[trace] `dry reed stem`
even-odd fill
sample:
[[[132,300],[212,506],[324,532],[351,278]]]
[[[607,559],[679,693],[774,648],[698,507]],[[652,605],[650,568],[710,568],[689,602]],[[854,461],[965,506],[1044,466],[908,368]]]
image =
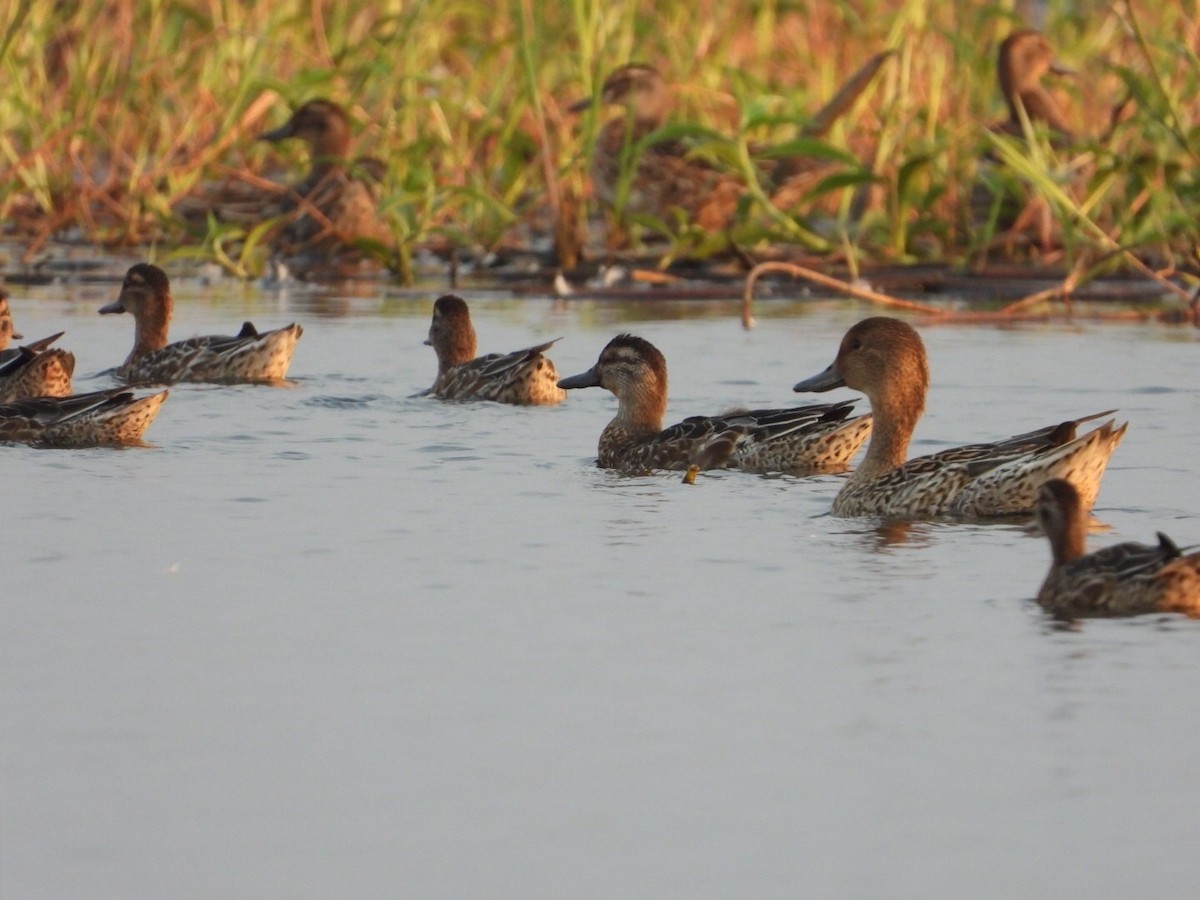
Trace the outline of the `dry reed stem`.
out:
[[[334,65],[333,57],[329,46],[321,0],[313,0],[310,4],[311,22],[317,53],[323,65],[331,69]]]
[[[1042,302],[1055,299],[1061,299],[1068,303],[1070,295],[1078,285],[1082,272],[1082,259],[1059,285],[1039,291],[1007,305],[999,311],[1001,315],[1013,316],[1025,310]]]
[[[1061,284],[1035,292],[1007,305],[994,314],[1014,318],[1027,309],[1043,302],[1059,299],[1066,301],[1075,285],[1067,285],[1073,279],[1069,276]]]
[[[767,262],[758,265],[748,274],[743,292],[742,325],[747,331],[755,325],[751,310],[754,285],[760,275],[769,272],[786,272],[858,298],[889,307],[925,313],[932,317],[926,324],[963,324],[1048,322],[1060,318],[1107,322],[1152,321],[1171,321],[1161,312],[1146,310],[1118,310],[1077,314],[1068,303],[1063,313],[1026,314],[1025,310],[1047,300],[1069,297],[1078,285],[1082,270],[1080,265],[1058,285],[1035,293],[1012,303],[997,311],[960,311],[946,310],[855,287],[848,283],[794,263]],[[1189,299],[1189,320],[1200,328],[1200,286],[1194,293],[1184,295]],[[1166,281],[1156,273],[1156,281]]]
[[[1061,313],[1052,312],[1007,314],[1003,311],[956,311],[922,322],[923,326],[936,325],[1010,324],[1048,323],[1055,321],[1130,322],[1168,321],[1160,312],[1148,310],[1114,310],[1078,312],[1072,309],[1068,309]]]
[[[754,286],[761,275],[772,272],[784,272],[848,295],[887,307],[925,313],[936,316],[946,316],[952,313],[928,305],[901,299],[867,289],[857,287],[847,282],[794,263],[780,262],[765,262],[755,266],[747,276],[743,292],[742,315],[743,328],[749,330],[754,324],[751,308]]]

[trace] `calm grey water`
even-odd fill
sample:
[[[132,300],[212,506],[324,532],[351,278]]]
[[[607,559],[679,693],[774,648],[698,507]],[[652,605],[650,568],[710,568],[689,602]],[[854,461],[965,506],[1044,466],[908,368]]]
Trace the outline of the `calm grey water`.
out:
[[[3,446],[6,563],[1,610],[0,893],[6,898],[420,898],[1193,896],[1199,880],[1200,623],[1164,616],[1055,628],[1030,601],[1049,561],[1046,545],[1014,525],[892,527],[824,516],[839,482],[720,473],[684,487],[675,476],[620,478],[593,468],[596,438],[616,404],[600,389],[576,392],[558,409],[520,409],[409,398],[432,381],[435,363],[423,341],[433,297],[397,298],[370,286],[359,296],[179,280],[173,336],[235,331],[251,315],[260,327],[303,322],[291,388],[176,386],[142,449],[57,452]],[[1018,328],[923,327],[935,380],[914,451],[1006,435],[1113,406],[1133,423],[1098,500],[1096,544],[1169,532],[1182,542],[1200,542],[1198,333],[1152,325],[1050,325]],[[791,384],[828,364],[845,327],[876,310],[841,302],[762,309],[756,331],[688,306],[473,299],[481,350],[510,350],[562,334],[552,355],[564,375],[584,370],[616,331],[633,330],[660,346],[672,368],[671,420],[732,406],[792,403]],[[94,374],[122,360],[132,342],[132,320],[94,315],[116,286],[11,287],[16,325],[30,338],[61,329],[78,358],[77,391],[108,384]]]

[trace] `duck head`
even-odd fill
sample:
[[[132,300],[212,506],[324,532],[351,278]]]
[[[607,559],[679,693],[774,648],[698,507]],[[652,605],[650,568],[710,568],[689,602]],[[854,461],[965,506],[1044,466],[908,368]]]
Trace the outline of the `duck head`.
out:
[[[570,389],[598,386],[607,389],[618,398],[622,415],[656,423],[659,428],[667,404],[668,379],[666,362],[661,352],[648,341],[629,334],[621,334],[611,340],[605,347],[594,366],[585,372],[558,381],[559,388]]]
[[[315,163],[319,161],[327,163],[344,160],[348,154],[351,141],[348,117],[339,105],[329,100],[319,99],[306,102],[296,110],[285,124],[278,128],[259,135],[259,140],[275,143],[291,138],[299,138],[308,145],[310,156]]]
[[[136,323],[135,338],[135,353],[142,353],[161,348],[166,344],[169,324],[173,309],[173,300],[168,279],[163,270],[151,264],[136,264],[128,270],[117,300],[100,308],[100,314],[112,314],[128,312],[134,317]]]
[[[1035,520],[1049,540],[1055,564],[1064,564],[1085,555],[1086,529],[1086,519],[1079,493],[1075,487],[1064,479],[1049,479],[1040,486],[1035,504]]]
[[[798,392],[824,392],[844,385],[867,395],[874,410],[888,410],[899,419],[914,424],[923,411],[929,383],[929,371],[925,349],[918,333],[908,323],[889,317],[871,317],[856,324],[844,335],[833,363],[821,372],[796,384],[793,389]]]
[[[1031,29],[1021,29],[1009,35],[1002,43],[998,52],[997,73],[1000,86],[1010,113],[1009,127],[1020,128],[1020,114],[1017,106],[1018,100],[1030,122],[1043,122],[1055,130],[1068,135],[1070,128],[1063,113],[1054,99],[1042,84],[1043,77],[1049,73],[1064,75],[1075,74],[1072,70],[1063,66],[1056,60],[1053,48],[1043,34]]]
[[[117,300],[100,308],[99,313],[104,314],[131,313],[136,320],[151,315],[156,311],[165,309],[168,319],[173,305],[168,278],[163,270],[153,264],[136,264],[128,270],[124,280]]]
[[[664,121],[670,104],[665,80],[657,69],[649,65],[638,63],[628,63],[612,71],[603,84],[599,100],[601,104],[623,106],[627,108],[636,122],[656,127]],[[593,105],[594,99],[588,98],[571,105],[570,111],[579,112]]]
[[[425,344],[434,348],[439,360],[439,370],[460,364],[476,358],[477,341],[468,306],[462,298],[454,295],[444,295],[435,301],[430,328]]]

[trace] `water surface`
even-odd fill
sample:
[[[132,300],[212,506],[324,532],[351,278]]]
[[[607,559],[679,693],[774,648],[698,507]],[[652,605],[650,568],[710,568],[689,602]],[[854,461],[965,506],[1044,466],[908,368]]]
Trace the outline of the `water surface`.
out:
[[[711,474],[687,488],[673,475],[625,479],[593,468],[596,439],[616,404],[600,389],[574,392],[560,408],[521,409],[410,398],[431,383],[436,363],[424,340],[432,300],[361,286],[356,297],[302,286],[282,291],[180,280],[173,337],[303,322],[290,388],[177,386],[148,435],[152,448],[52,452],[4,446],[7,570],[4,582],[0,893],[5,897],[667,897],[1190,896],[1200,880],[1200,778],[1193,760],[1200,735],[1200,624],[1164,615],[1056,628],[1031,601],[1049,560],[1047,546],[1015,524],[890,526],[826,516],[839,480]],[[1015,328],[925,327],[934,383],[913,451],[1000,437],[1110,407],[1132,422],[1097,503],[1096,544],[1169,532],[1182,543],[1199,542],[1197,332],[1154,325],[1054,325]],[[791,384],[829,364],[843,330],[872,309],[837,301],[788,307],[747,334],[718,306],[648,305],[472,298],[481,351],[513,349],[562,335],[552,354],[564,376],[588,368],[612,334],[632,330],[659,345],[672,368],[671,420],[741,404],[789,404]],[[12,290],[17,327],[30,339],[62,328],[78,360],[77,390],[98,389],[132,344],[132,320],[94,315],[116,286],[65,284]]]

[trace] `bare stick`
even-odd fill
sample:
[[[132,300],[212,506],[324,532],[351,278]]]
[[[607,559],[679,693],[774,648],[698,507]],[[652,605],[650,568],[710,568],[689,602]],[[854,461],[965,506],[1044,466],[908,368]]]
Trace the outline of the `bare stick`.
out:
[[[824,287],[884,306],[938,316],[948,316],[947,311],[928,305],[904,300],[863,288],[856,287],[850,283],[793,263],[781,262],[766,262],[755,266],[747,276],[743,293],[742,320],[743,327],[748,330],[755,325],[751,310],[754,287],[761,274],[772,272],[784,272],[816,283]]]

